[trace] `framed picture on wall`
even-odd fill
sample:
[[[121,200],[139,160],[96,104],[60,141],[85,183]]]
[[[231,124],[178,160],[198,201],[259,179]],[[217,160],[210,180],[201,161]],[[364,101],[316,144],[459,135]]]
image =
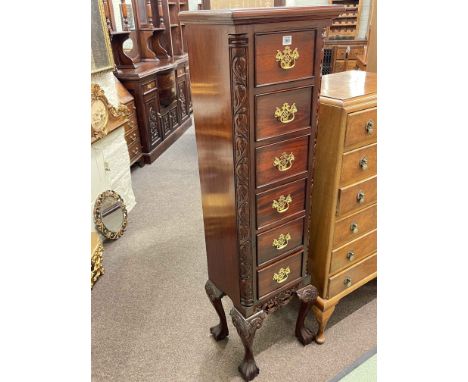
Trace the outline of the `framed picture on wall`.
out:
[[[114,69],[114,64],[110,42],[105,19],[104,12],[101,0],[91,0],[91,72],[92,74],[103,71]]]

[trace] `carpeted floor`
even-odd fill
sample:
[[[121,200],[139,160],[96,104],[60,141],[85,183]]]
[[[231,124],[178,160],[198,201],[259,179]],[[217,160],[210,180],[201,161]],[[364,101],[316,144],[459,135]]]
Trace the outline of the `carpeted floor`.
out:
[[[205,294],[204,285],[207,278],[204,237],[194,129],[191,128],[165,153],[154,164],[132,170],[133,186],[137,204],[129,214],[128,229],[118,241],[105,243],[104,259],[105,273],[98,281],[92,291],[92,378],[93,382],[110,381],[134,382],[185,381],[242,381],[236,368],[243,356],[243,347],[228,314],[232,306],[227,296],[223,300],[230,331],[228,339],[217,343],[210,337],[209,327],[217,323],[217,316]],[[296,299],[269,317],[255,336],[254,350],[260,374],[254,381],[296,381],[324,382],[331,379],[365,353],[376,346],[376,282],[371,282],[341,301],[329,322],[325,344],[320,346],[314,343],[304,348],[293,336],[298,304]],[[317,326],[310,313],[306,322],[314,331]]]

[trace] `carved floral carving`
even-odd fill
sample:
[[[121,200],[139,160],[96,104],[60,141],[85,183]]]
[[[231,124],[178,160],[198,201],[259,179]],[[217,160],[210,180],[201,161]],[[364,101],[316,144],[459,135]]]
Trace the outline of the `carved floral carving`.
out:
[[[231,34],[229,39],[231,71],[231,89],[234,138],[234,158],[237,222],[237,229],[240,263],[240,294],[241,304],[245,306],[252,306],[254,302],[253,289],[251,236],[249,191],[250,173],[249,119],[248,98],[248,40],[245,34]]]
[[[297,288],[297,285],[294,287],[286,290],[276,295],[272,298],[266,302],[256,308],[256,310],[263,310],[268,314],[272,313],[289,302],[296,292]]]

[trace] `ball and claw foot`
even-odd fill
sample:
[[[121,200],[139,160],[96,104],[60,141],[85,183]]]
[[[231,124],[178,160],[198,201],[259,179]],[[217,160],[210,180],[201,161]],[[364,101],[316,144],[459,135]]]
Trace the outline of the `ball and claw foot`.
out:
[[[219,341],[225,339],[229,334],[228,328],[222,324],[221,323],[217,325],[210,328],[210,331],[216,341]]]
[[[312,305],[316,300],[318,295],[318,291],[315,287],[311,285],[307,285],[306,287],[299,289],[296,293],[301,302],[297,320],[295,334],[299,341],[305,346],[311,343],[314,339],[314,335],[311,330],[305,327],[305,320],[306,316],[310,309]]]
[[[253,380],[256,376],[258,376],[260,370],[259,369],[256,364],[254,359],[250,359],[252,360],[245,360],[239,365],[238,369],[245,381],[249,381]]]

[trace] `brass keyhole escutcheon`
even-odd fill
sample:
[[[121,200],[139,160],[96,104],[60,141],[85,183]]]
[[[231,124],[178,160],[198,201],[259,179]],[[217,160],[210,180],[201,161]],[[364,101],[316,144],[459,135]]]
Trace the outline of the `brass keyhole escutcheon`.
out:
[[[369,136],[370,135],[373,133],[374,127],[374,122],[372,119],[368,121],[365,126],[366,132]]]
[[[350,287],[352,284],[352,279],[350,277],[346,277],[344,280],[344,284],[346,287]]]
[[[295,157],[293,153],[288,154],[284,151],[280,156],[279,158],[275,157],[273,164],[281,172],[289,170],[292,166],[293,162],[295,159]]]
[[[362,158],[359,163],[359,167],[360,166],[362,170],[366,170],[368,167],[368,160],[367,156],[363,158]]]
[[[363,191],[359,191],[356,198],[357,200],[357,202],[362,203],[365,201],[365,193]]]
[[[284,124],[286,124],[292,122],[295,118],[295,113],[298,111],[295,102],[291,105],[288,104],[290,103],[284,102],[281,108],[277,106],[274,115],[277,120]]]
[[[284,234],[280,234],[280,235],[276,240],[275,238],[272,244],[278,250],[280,250],[288,246],[288,242],[291,238],[291,235],[288,233]]]
[[[273,278],[273,280],[277,282],[278,284],[282,283],[286,281],[291,271],[290,270],[289,266],[286,268],[281,268],[278,273],[274,273]]]
[[[347,256],[346,256],[349,261],[353,261],[355,257],[355,253],[352,251],[351,251],[347,253]]]
[[[287,70],[292,69],[295,65],[296,61],[300,56],[297,47],[293,50],[291,50],[290,46],[286,46],[283,51],[277,50],[276,56],[275,57],[277,62],[279,62],[281,68],[285,70]]]
[[[283,213],[287,211],[291,202],[292,202],[292,198],[290,194],[286,195],[288,196],[281,195],[278,200],[274,200],[272,204],[272,208],[277,209],[275,210],[279,213]]]
[[[350,225],[350,229],[353,233],[357,233],[358,231],[358,225],[357,223],[353,223]]]

